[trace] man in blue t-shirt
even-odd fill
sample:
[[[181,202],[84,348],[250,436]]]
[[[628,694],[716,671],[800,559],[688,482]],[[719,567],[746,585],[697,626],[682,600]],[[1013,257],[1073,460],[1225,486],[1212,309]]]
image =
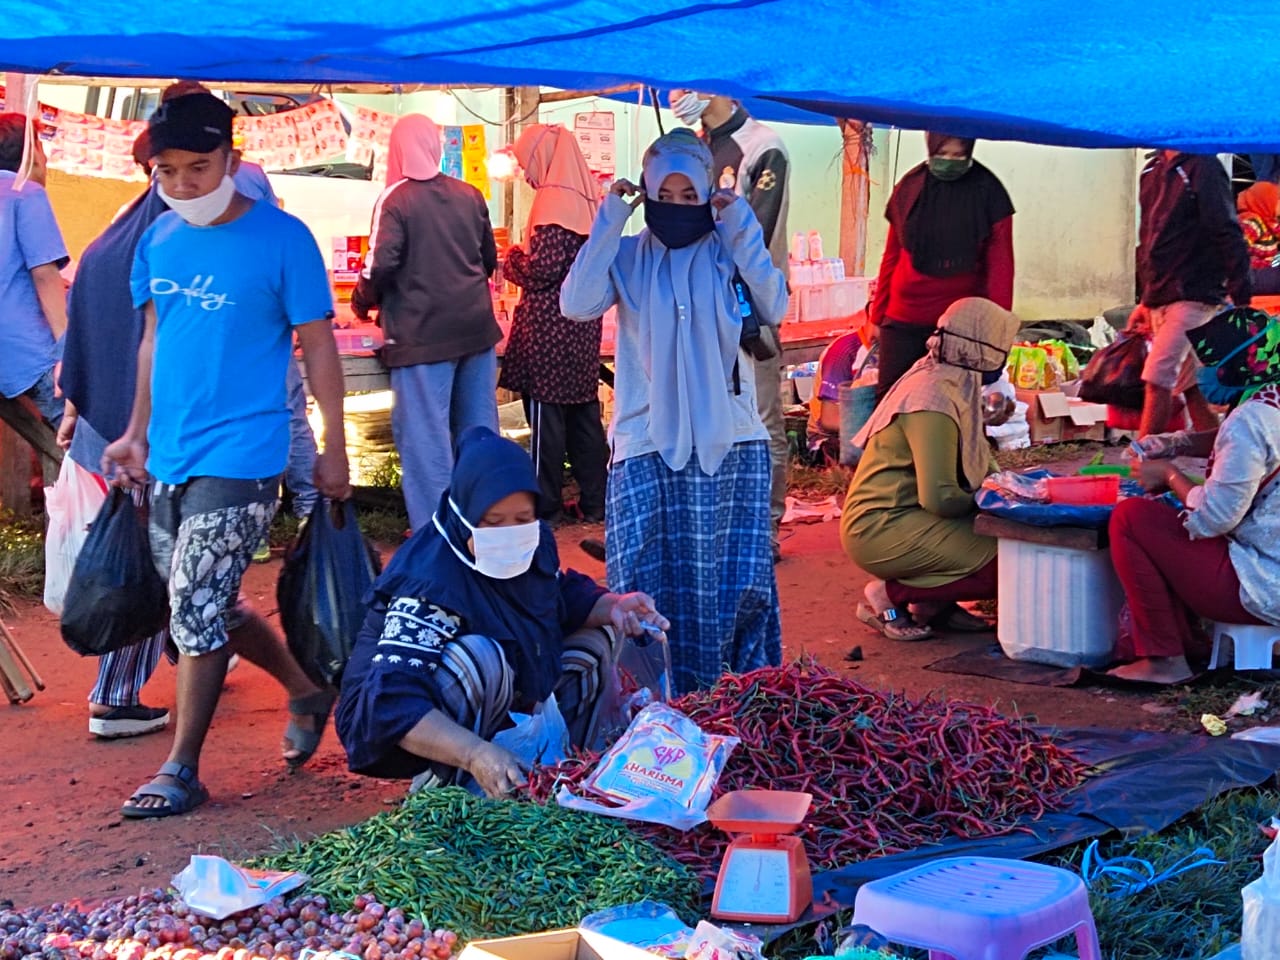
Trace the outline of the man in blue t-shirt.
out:
[[[58,343],[66,327],[66,290],[59,270],[70,261],[44,187],[39,184],[44,158],[38,137],[32,141],[33,177],[16,192],[13,187],[29,133],[25,116],[18,113],[0,114],[0,395],[10,399],[25,395],[34,401],[44,418],[56,428],[62,417],[63,403],[55,388],[54,370],[59,357]]]
[[[155,818],[188,812],[209,797],[197,774],[200,752],[218,701],[230,654],[237,653],[271,673],[288,691],[290,720],[285,734],[284,759],[291,768],[303,764],[315,751],[337,693],[314,686],[266,622],[238,602],[240,580],[273,517],[289,449],[289,412],[285,387],[293,334],[298,336],[324,423],[324,451],[317,459],[315,481],[323,496],[341,500],[351,495],[343,432],[343,378],[331,327],[332,301],[322,255],[305,225],[271,204],[253,201],[235,191],[230,108],[209,93],[196,93],[163,102],[148,127],[158,193],[171,210],[151,224],[138,243],[131,280],[135,305],[145,313],[133,414],[125,435],[107,447],[103,472],[120,471],[131,483],[154,479],[150,523],[152,550],[170,593],[170,634],[179,651],[176,736],[167,762],[121,809],[126,818]]]

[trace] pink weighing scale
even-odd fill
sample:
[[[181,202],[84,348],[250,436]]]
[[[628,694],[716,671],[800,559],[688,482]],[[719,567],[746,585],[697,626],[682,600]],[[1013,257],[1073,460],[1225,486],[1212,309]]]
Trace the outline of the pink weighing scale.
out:
[[[748,922],[785,923],[797,920],[812,902],[813,891],[810,868],[802,840],[793,834],[800,828],[811,805],[812,795],[808,793],[761,790],[746,790],[727,793],[711,804],[707,812],[708,819],[716,827],[735,836],[725,854],[715,888],[711,915],[719,919]]]

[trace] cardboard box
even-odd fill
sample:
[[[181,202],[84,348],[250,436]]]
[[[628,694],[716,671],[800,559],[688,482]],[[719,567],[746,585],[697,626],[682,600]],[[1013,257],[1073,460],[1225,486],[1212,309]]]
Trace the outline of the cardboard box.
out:
[[[1017,400],[1028,405],[1027,420],[1033,445],[1071,441],[1093,440],[1100,441],[1105,439],[1108,407],[1104,404],[1089,403],[1073,396],[1078,385],[1074,381],[1054,390],[1016,390]]]
[[[484,941],[475,941],[464,948],[458,960],[653,960],[653,955],[633,946],[595,932],[575,929],[568,929],[536,934]]]

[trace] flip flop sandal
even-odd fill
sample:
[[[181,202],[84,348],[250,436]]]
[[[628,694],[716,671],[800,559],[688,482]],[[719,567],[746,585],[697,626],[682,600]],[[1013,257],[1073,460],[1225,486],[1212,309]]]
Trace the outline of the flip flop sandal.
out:
[[[940,611],[930,622],[930,626],[936,630],[943,632],[962,633],[989,633],[995,629],[994,624],[984,618],[975,615],[955,604],[951,604]]]
[[[132,819],[156,819],[188,813],[206,801],[209,795],[204,786],[199,782],[195,770],[181,763],[171,761],[164,763],[153,780],[137,789],[121,809],[122,817]],[[164,801],[164,806],[144,807],[138,805],[144,798],[157,798]],[[177,783],[157,782],[160,776],[172,777]]]
[[[328,690],[321,690],[305,697],[289,700],[288,709],[291,716],[285,732],[285,751],[298,750],[298,756],[283,758],[290,771],[295,771],[307,763],[317,750],[323,736],[333,707],[337,699],[337,694]],[[298,725],[297,719],[308,716],[313,722],[314,729],[306,729]]]
[[[859,603],[855,614],[859,620],[878,631],[887,638],[895,641],[916,642],[932,638],[933,630],[930,626],[918,626],[905,608],[892,607],[881,614],[876,614],[869,604]]]

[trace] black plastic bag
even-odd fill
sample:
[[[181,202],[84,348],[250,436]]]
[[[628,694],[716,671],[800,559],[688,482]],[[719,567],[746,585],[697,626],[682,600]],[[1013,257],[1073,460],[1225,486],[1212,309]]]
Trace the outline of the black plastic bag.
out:
[[[155,569],[146,527],[129,493],[115,487],[94,520],[77,558],[65,598],[61,620],[61,635],[70,648],[83,655],[99,656],[143,641],[159,632],[167,624],[169,609],[166,585]]]
[[[277,587],[277,599],[288,648],[311,680],[320,685],[337,685],[352,650],[366,611],[364,600],[382,566],[375,550],[365,541],[359,529],[352,502],[334,503],[319,501],[286,554]]]
[[[1113,343],[1097,351],[1082,373],[1079,394],[1080,398],[1089,402],[1107,404],[1133,410],[1143,410],[1145,398],[1145,384],[1141,376],[1149,349],[1145,338],[1122,333]]]

